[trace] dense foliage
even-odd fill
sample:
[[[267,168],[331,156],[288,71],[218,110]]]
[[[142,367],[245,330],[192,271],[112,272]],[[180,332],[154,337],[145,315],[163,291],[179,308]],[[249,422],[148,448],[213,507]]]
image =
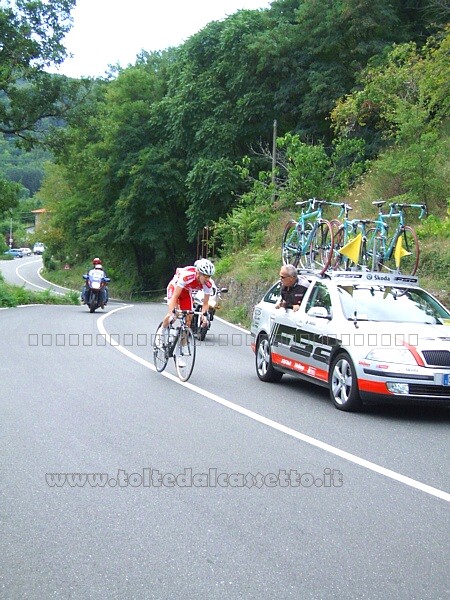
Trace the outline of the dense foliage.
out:
[[[64,114],[68,125],[53,133],[49,144],[55,157],[37,196],[48,210],[46,242],[56,259],[77,262],[96,254],[106,255],[109,265],[143,289],[160,288],[176,265],[195,258],[199,239],[205,227],[216,229],[214,250],[235,249],[258,238],[274,211],[293,204],[294,199],[314,196],[341,197],[369,166],[367,161],[383,153],[385,173],[394,172],[389,150],[415,142],[414,161],[407,152],[394,177],[398,184],[393,195],[426,193],[431,206],[444,200],[436,191],[438,168],[428,175],[418,175],[420,153],[425,152],[430,165],[433,152],[439,156],[440,128],[448,115],[448,78],[439,78],[447,50],[447,35],[443,27],[449,16],[445,7],[435,0],[422,0],[406,4],[398,0],[276,0],[268,10],[240,11],[222,21],[211,23],[179,47],[138,56],[135,65],[119,71],[115,80],[97,81],[86,97]],[[274,120],[277,124],[277,156],[271,153]],[[403,88],[409,76],[414,76],[414,93]],[[61,1],[53,5],[68,8],[71,3]]]
[[[67,55],[62,42],[71,25],[70,13],[75,5],[75,0],[53,0],[49,2],[42,0],[0,0],[0,132],[2,136],[0,144],[0,228],[0,246],[3,247],[3,237],[9,229],[9,218],[12,213],[14,220],[14,230],[22,230],[24,212],[29,212],[30,207],[21,204],[41,187],[43,176],[43,163],[49,156],[49,152],[38,148],[29,154],[20,151],[18,147],[28,151],[45,140],[51,126],[60,124],[72,106],[82,101],[88,87],[88,82],[70,80],[66,77],[51,75],[46,71],[47,66],[60,64]],[[7,220],[1,218],[7,212]]]

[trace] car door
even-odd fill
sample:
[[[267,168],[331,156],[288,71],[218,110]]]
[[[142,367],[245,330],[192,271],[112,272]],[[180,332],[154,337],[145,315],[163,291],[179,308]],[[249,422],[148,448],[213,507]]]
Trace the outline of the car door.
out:
[[[316,282],[303,306],[304,310],[298,314],[296,321],[295,343],[291,351],[297,356],[297,364],[296,369],[307,376],[324,382],[328,382],[330,355],[337,342],[337,336],[334,330],[332,297],[328,286],[322,282]]]

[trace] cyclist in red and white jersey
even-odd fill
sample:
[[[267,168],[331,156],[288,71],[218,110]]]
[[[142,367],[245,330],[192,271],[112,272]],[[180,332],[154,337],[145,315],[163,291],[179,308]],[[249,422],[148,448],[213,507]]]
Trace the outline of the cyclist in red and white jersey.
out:
[[[173,315],[173,310],[177,308],[181,310],[192,310],[193,306],[192,296],[195,291],[203,289],[204,295],[202,310],[202,318],[203,324],[207,323],[205,314],[208,310],[208,303],[212,285],[211,278],[215,272],[215,268],[211,261],[202,258],[196,261],[194,265],[177,269],[167,288],[167,295],[169,311],[163,321],[163,326],[168,328],[170,320]],[[191,315],[188,315],[187,322],[190,326]]]

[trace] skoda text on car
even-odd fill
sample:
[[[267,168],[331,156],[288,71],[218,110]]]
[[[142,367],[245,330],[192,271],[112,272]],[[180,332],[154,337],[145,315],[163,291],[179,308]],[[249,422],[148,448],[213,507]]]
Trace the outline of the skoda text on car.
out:
[[[450,404],[450,311],[435,298],[419,286],[417,277],[391,274],[351,271],[320,275],[302,272],[311,282],[298,312],[274,306],[280,295],[280,281],[273,285],[254,309],[251,327],[252,347],[255,352],[257,376],[263,381],[278,382],[285,372],[328,388],[333,402],[339,410],[357,410],[364,403],[385,402]]]

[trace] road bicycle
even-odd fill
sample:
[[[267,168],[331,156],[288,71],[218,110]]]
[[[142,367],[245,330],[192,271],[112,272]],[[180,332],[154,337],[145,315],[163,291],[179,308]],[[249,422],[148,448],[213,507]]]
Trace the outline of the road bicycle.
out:
[[[374,264],[373,270],[393,272],[401,272],[405,274],[414,275],[418,268],[420,253],[418,237],[414,228],[405,224],[405,209],[410,208],[420,209],[419,220],[426,216],[426,204],[391,203],[389,213],[383,213],[382,206],[386,203],[382,200],[378,200],[371,203],[378,207],[378,216],[375,222],[375,226],[367,231],[367,244],[368,250]],[[397,223],[393,232],[389,237],[389,221],[393,219],[397,219]]]
[[[375,221],[370,219],[349,219],[349,212],[353,209],[348,203],[340,203],[341,211],[337,218],[330,221],[334,235],[333,254],[330,267],[335,270],[352,270],[362,268],[369,269],[373,269],[373,254],[369,249],[369,240],[368,235],[371,230],[369,226],[375,224]]]
[[[329,268],[333,254],[334,233],[328,220],[322,218],[323,209],[325,205],[335,204],[326,201],[313,198],[303,202],[296,202],[296,205],[302,207],[298,221],[290,220],[285,227],[282,240],[282,261],[284,265],[291,264],[298,267],[317,270],[322,274]]]
[[[194,311],[178,310],[174,310],[174,317],[168,328],[164,328],[161,321],[154,336],[153,345],[153,359],[155,368],[157,372],[162,372],[166,368],[169,358],[173,357],[178,376],[181,381],[187,381],[191,375],[195,364],[196,348],[196,344],[194,335],[187,323],[187,315],[193,315]]]

